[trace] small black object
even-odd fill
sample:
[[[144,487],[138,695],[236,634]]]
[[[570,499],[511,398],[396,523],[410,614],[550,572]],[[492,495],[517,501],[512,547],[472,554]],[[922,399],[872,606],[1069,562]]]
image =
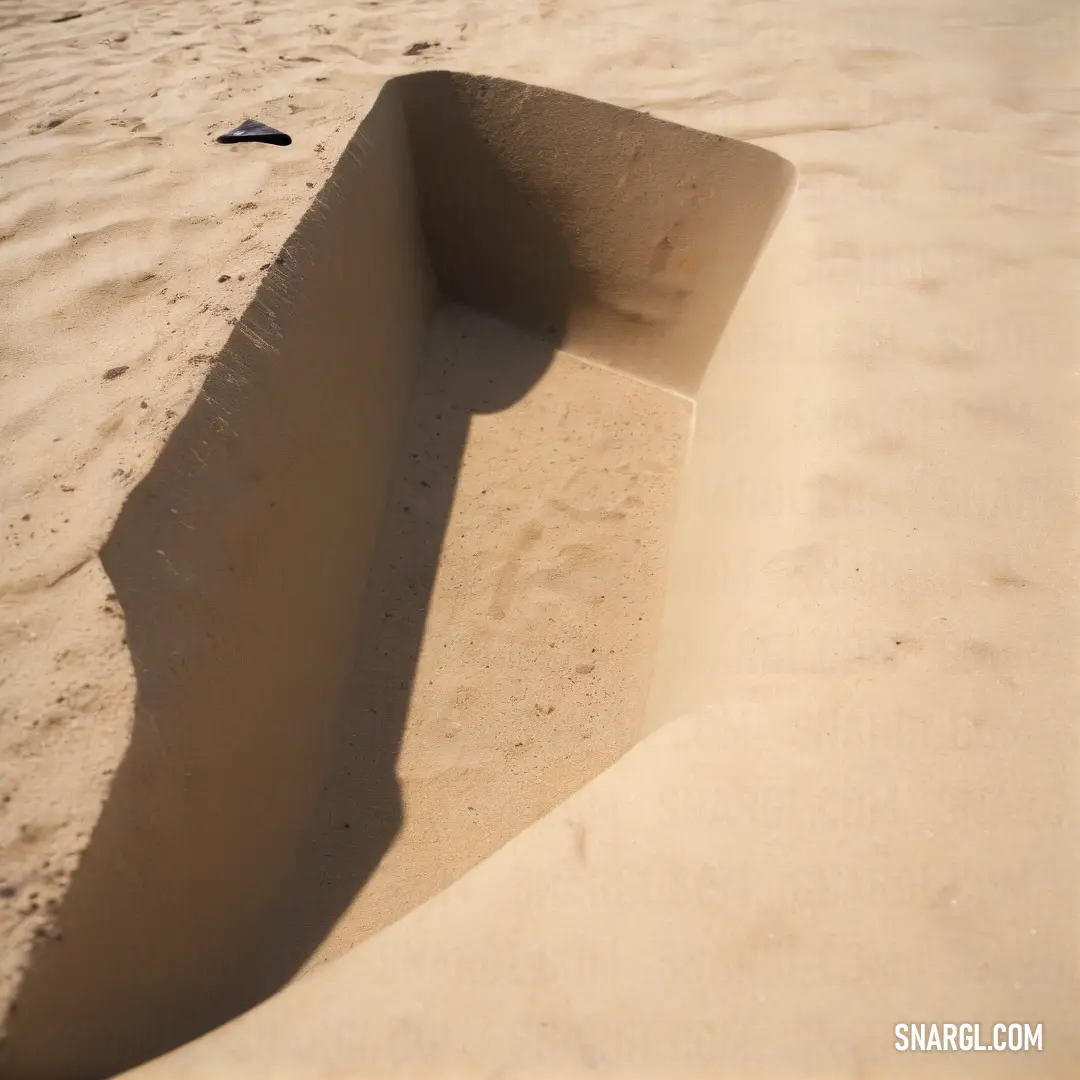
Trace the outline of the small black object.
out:
[[[282,146],[289,146],[292,141],[290,136],[276,129],[255,120],[245,120],[239,126],[217,138],[217,142],[226,144],[246,142],[262,142]]]

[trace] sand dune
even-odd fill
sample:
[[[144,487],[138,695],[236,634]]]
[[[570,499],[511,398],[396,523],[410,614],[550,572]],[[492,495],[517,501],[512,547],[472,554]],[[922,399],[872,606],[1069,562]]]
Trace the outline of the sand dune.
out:
[[[792,803],[775,850],[741,865],[744,886],[715,909],[746,932],[746,963],[707,969],[679,1000],[722,998],[753,982],[769,1020],[733,1058],[706,1039],[668,1071],[717,1060],[755,1075],[786,1075],[801,1062],[796,1035],[779,1057],[765,1045],[810,995],[839,1009],[885,984],[903,1007],[1067,1024],[1076,990],[1076,532],[1077,12],[1066,0],[682,4],[632,2],[184,3],[168,5],[0,3],[0,334],[0,799],[0,992],[11,1013],[1,1063],[11,1077],[103,1075],[194,1037],[417,906],[477,863],[619,757],[640,735],[683,717],[720,726],[677,753],[718,755],[759,779],[758,812],[779,782]],[[503,75],[648,113],[739,144],[579,102],[567,114],[544,99],[447,95],[436,75],[377,98],[389,78],[429,68]],[[291,1013],[289,994],[189,1060],[213,1070],[215,1046],[265,1076],[258,1047],[294,1016],[298,1039],[340,977],[366,987],[378,963],[360,961]],[[888,1016],[861,1012],[832,1058],[805,1057],[806,1076],[887,1072]],[[213,137],[251,115],[291,133],[291,147],[217,145]],[[452,1061],[436,1039],[417,1069],[496,1067],[486,1050]],[[390,724],[347,745],[339,732],[374,699]],[[439,367],[446,356],[493,377],[494,400]],[[796,936],[765,947],[747,911],[769,911]],[[1065,1035],[1029,1068],[1070,1074]],[[390,614],[393,657],[356,647]],[[477,978],[503,985],[496,934]],[[527,977],[502,986],[507,1008],[536,992]],[[389,964],[415,947],[400,932],[382,947]],[[471,932],[451,895],[448,920],[463,941]],[[768,245],[793,169],[799,185]],[[604,882],[640,873],[620,855]],[[797,963],[802,999],[778,991]],[[800,901],[794,867],[819,890]],[[852,955],[876,958],[853,982]]]

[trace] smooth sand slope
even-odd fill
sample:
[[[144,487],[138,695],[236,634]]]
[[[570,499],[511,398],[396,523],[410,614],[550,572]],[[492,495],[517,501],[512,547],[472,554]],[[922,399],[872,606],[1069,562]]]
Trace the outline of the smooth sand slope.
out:
[[[833,829],[828,854],[821,853],[824,816],[847,803],[842,791],[807,798],[808,776],[833,771],[826,755],[797,762],[789,744],[809,727],[796,701],[780,721],[769,708],[742,701],[723,711],[679,719],[639,744],[614,767],[436,898],[336,963],[327,965],[233,1024],[129,1075],[151,1080],[188,1080],[212,1074],[241,1078],[551,1076],[932,1077],[979,1074],[1062,1078],[1074,1075],[1078,1049],[1068,960],[1039,947],[1025,957],[1003,938],[981,943],[987,966],[1009,965],[1012,985],[957,958],[957,916],[900,902],[885,920],[880,899],[910,892],[903,867],[874,866],[867,839],[846,840]],[[900,1055],[892,1048],[895,1020],[961,1014],[983,1018],[981,1040],[990,1042],[993,1016],[1039,1016],[1044,1026],[1043,1054]],[[895,824],[879,832],[902,844],[905,828]],[[1002,902],[1016,921],[1028,912]]]
[[[1044,1055],[979,1057],[978,1068],[1067,1077],[1078,1070],[1069,1019],[1077,1014],[1076,357],[1078,36],[1070,2],[563,3],[202,4],[86,6],[0,6],[0,282],[5,304],[0,402],[0,651],[3,998],[19,1003],[1,1061],[11,1077],[102,1075],[206,1030],[430,896],[655,729],[616,769],[429,904],[240,1022],[159,1066],[166,1075],[429,1075],[627,1073],[766,1076],[967,1075],[971,1059],[896,1056],[890,1028],[901,1020],[1043,1021]],[[562,88],[763,146],[795,165],[799,185],[708,370],[707,334],[665,339],[618,329],[644,302],[625,282],[592,313],[538,286],[502,296],[526,337],[462,308],[438,307],[434,279],[501,281],[490,267],[430,266],[397,157],[347,145],[387,77],[426,66],[476,70]],[[441,345],[458,319],[477,341],[464,355],[516,357],[495,410],[468,399],[449,431],[431,427]],[[355,640],[386,598],[406,614],[395,659],[416,681],[407,699]],[[396,736],[343,753],[332,723],[351,694],[383,700]],[[430,605],[412,603],[390,560],[404,515],[400,490],[437,524],[403,545]],[[219,147],[211,137],[252,114],[293,134],[293,147]],[[588,264],[650,266],[671,232],[644,218],[621,260]],[[565,257],[540,219],[508,221],[533,243],[517,272]],[[420,457],[438,439],[456,447],[451,471],[410,471],[401,439]],[[282,266],[272,262],[316,195],[351,206],[351,218],[310,214]],[[618,609],[573,608],[619,577],[633,582]],[[566,621],[551,663],[536,657],[547,617]],[[552,456],[539,441],[565,414],[581,420]],[[516,496],[505,511],[486,502],[488,469]],[[405,138],[375,112],[371,130],[385,149]],[[654,325],[672,317],[662,258]],[[513,298],[546,296],[553,327]],[[372,268],[361,291],[343,271],[358,257]],[[452,219],[422,196],[427,232]],[[357,762],[369,771],[358,803],[346,777]],[[502,613],[503,635],[465,637]],[[576,354],[659,384],[582,366]],[[283,925],[281,956],[257,947]],[[504,475],[535,452],[519,485]],[[306,890],[324,857],[335,871]]]

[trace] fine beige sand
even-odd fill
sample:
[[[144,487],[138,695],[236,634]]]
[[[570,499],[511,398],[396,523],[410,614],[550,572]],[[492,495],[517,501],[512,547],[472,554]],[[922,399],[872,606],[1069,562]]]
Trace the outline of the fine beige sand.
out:
[[[689,0],[478,0],[97,4],[0,1],[0,1004],[5,1014],[0,1076],[104,1077],[180,1046],[283,991],[244,1017],[147,1068],[146,1076],[708,1076],[1077,1075],[1078,983],[1077,499],[1080,26],[1071,0]],[[1043,1055],[896,1055],[894,1023],[1042,1021]],[[213,137],[252,115],[293,135],[291,147],[217,145]],[[496,75],[595,99],[584,101],[434,71]]]
[[[199,391],[129,495],[98,554],[26,589],[33,601],[56,606],[49,647],[65,627],[85,637],[95,623],[118,639],[87,646],[92,661],[116,665],[79,689],[110,693],[108,720],[130,715],[130,736],[103,762],[103,734],[84,730],[85,698],[59,693],[44,724],[62,748],[46,754],[32,736],[16,808],[31,820],[12,861],[11,1004],[1,1057],[9,1075],[106,1074],[164,1052],[234,1017],[313,966],[402,917],[609,765],[641,735],[664,598],[669,543],[691,422],[691,402],[721,332],[790,192],[792,168],[779,155],[640,114],[545,88],[447,72],[416,74],[387,82],[279,254],[262,266],[257,293],[212,357]],[[42,837],[27,780],[53,798],[75,782],[110,779],[73,873],[56,859],[64,837]],[[54,685],[80,670],[70,651],[48,652],[27,626],[29,658],[47,664]],[[98,601],[96,621],[59,605],[65,591]],[[106,368],[103,384],[127,379],[131,366]],[[94,597],[93,573],[104,571],[110,588]]]
[[[391,483],[388,512],[368,587],[362,645],[345,709],[348,735],[294,878],[274,917],[274,945],[313,952],[310,965],[340,954],[444,887],[617,759],[639,736],[663,596],[669,535],[691,411],[684,398],[557,354],[533,389],[509,409],[481,415],[465,428],[470,408],[503,379],[507,368],[529,362],[537,347],[518,330],[452,306],[438,313],[420,361],[398,470]],[[403,816],[392,846],[356,898],[357,862],[372,855],[354,838],[380,809],[370,790],[373,758],[384,756],[398,726],[404,733],[396,765]],[[302,938],[324,893],[342,896],[329,904],[342,915],[320,944]],[[371,715],[383,720],[378,732],[368,726]]]

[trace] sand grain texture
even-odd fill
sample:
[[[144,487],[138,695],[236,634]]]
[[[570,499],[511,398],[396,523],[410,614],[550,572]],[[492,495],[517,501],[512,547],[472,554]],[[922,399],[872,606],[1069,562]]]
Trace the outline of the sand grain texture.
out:
[[[468,419],[469,405],[482,401],[503,370],[537,347],[517,330],[451,306],[437,316],[420,363],[399,469],[391,485],[388,516],[369,586],[363,647],[354,665],[346,723],[352,734],[315,819],[317,827],[276,924],[288,931],[305,925],[313,882],[329,892],[353,889],[355,878],[334,869],[356,859],[355,834],[373,810],[360,789],[374,747],[366,718],[400,716],[403,739],[396,770],[402,784],[403,820],[393,845],[307,964],[339,955],[444,887],[621,756],[638,738],[666,577],[666,555],[690,415],[688,400],[557,354],[531,392],[509,409]],[[446,470],[461,458],[445,527],[424,524],[447,513]],[[440,550],[432,551],[432,538],[445,535]]]
[[[286,996],[161,1068],[255,1076],[305,1074],[302,1035],[327,1017],[319,1076],[378,1060],[383,1075],[511,1069],[514,1044],[566,1076],[651,1061],[672,1077],[724,1067],[744,1076],[964,1075],[964,1058],[898,1059],[888,1032],[899,1019],[1046,1020],[1046,1054],[978,1060],[1001,1074],[1076,1075],[1078,1052],[1066,1033],[1077,1010],[1077,490],[1080,32],[1070,0],[750,0],[729,4],[612,0],[171,3],[65,4],[0,0],[0,939],[0,1000],[12,1001],[31,954],[62,957],[62,903],[110,794],[193,809],[191,828],[207,830],[200,860],[94,867],[143,917],[142,890],[168,897],[127,952],[200,983],[300,903],[319,910],[258,986],[236,985],[207,1013],[178,1002],[170,1031],[139,1043],[125,1025],[158,1007],[119,972],[97,992],[107,1023],[60,1042],[47,1025],[2,1064],[11,1076],[81,1075],[88,1057],[128,1065],[249,1006],[310,960],[329,958],[436,891],[617,757],[641,732],[682,724],[580,804],[582,813],[634,828],[633,792],[691,785],[663,822],[685,831],[662,861],[663,829],[617,841],[584,895],[567,888],[576,832],[560,818],[483,867],[493,902],[473,901],[473,875],[398,927],[304,981],[304,999]],[[661,378],[697,399],[685,473],[683,401],[539,345],[507,411],[472,417],[475,438],[511,468],[505,432],[547,433],[565,401],[584,403],[590,432],[632,413],[662,444],[653,465],[618,440],[545,461],[542,485],[503,479],[516,498],[497,520],[465,455],[459,494],[437,512],[486,527],[448,544],[429,616],[453,659],[420,651],[418,693],[399,765],[418,814],[355,907],[345,894],[382,859],[385,835],[320,900],[289,892],[290,860],[244,845],[273,821],[315,859],[340,821],[311,837],[270,794],[282,783],[318,812],[328,741],[293,744],[289,719],[304,708],[314,731],[365,677],[333,643],[359,628],[363,576],[381,561],[377,497],[393,490],[408,366],[419,342],[397,335],[376,290],[353,313],[385,336],[363,356],[321,328],[325,302],[355,303],[339,272],[363,235],[362,264],[415,288],[415,313],[430,303],[424,258],[361,216],[322,270],[273,266],[310,204],[400,188],[396,172],[333,171],[388,77],[434,67],[508,76],[632,108],[773,150],[795,165],[799,185],[714,358]],[[582,895],[598,898],[585,926],[656,932],[646,903],[621,916],[614,881],[675,906],[666,878],[700,864],[715,888],[682,922],[692,936],[721,921],[733,937],[685,975],[670,1011],[612,960],[570,945]],[[473,951],[428,953],[435,990],[471,965],[461,1016],[500,1002],[501,1035],[470,1031],[467,1050],[418,1034],[406,977],[379,998],[383,1025],[368,1040],[351,1014],[326,1005],[439,940],[440,921]],[[549,603],[569,630],[500,727],[507,688],[472,677],[505,646],[527,656]],[[273,366],[247,328],[274,337],[273,293],[288,272],[301,318],[284,331],[323,359],[311,370],[364,373],[319,386]],[[519,867],[553,883],[541,939],[568,967],[534,969],[514,951]],[[591,557],[636,577],[628,606],[588,623]],[[208,621],[257,650],[264,672],[288,672],[306,635],[308,679],[249,677],[252,653],[191,636]],[[661,987],[701,953],[676,934],[648,951],[649,982]],[[250,116],[290,133],[292,147],[218,146],[212,139]],[[629,1018],[683,1055],[620,1059],[616,1034]],[[527,741],[542,734],[581,744],[596,709],[607,717],[600,744],[554,761]],[[215,686],[235,686],[249,725],[215,741]],[[243,880],[235,928],[216,923],[218,894],[192,875]],[[227,552],[187,514],[210,501],[233,508]],[[233,557],[240,575],[232,592],[192,595],[182,586]],[[380,757],[377,832],[400,827],[393,772]],[[92,985],[38,998],[37,1015],[77,1018]],[[270,501],[302,491],[275,548],[260,547]],[[600,641],[614,637],[620,666],[578,674]],[[470,832],[473,773],[486,778],[487,826]],[[628,511],[620,466],[629,462],[651,492]],[[93,941],[94,903],[70,915],[70,941]],[[215,428],[238,435],[209,466],[199,456]],[[590,513],[631,514],[638,547]],[[609,341],[603,312],[581,317],[580,340]],[[177,911],[207,952],[168,943]],[[556,1016],[557,1039],[529,1026],[539,1001]],[[120,822],[116,851],[138,841],[136,818]],[[397,1059],[391,1043],[405,1030],[419,1057]],[[465,589],[470,557],[485,562],[477,590]],[[534,704],[557,706],[535,729],[524,722]],[[663,256],[662,233],[647,234],[642,257]],[[434,854],[448,835],[462,845],[445,865]],[[168,667],[180,646],[200,677]],[[264,321],[243,322],[261,286]],[[311,530],[335,539],[313,560]],[[153,488],[189,499],[150,506]],[[551,982],[595,995],[550,997]],[[721,1016],[742,1016],[737,1047]],[[499,795],[527,773],[516,803]],[[805,1050],[828,1029],[829,1053]],[[678,478],[679,519],[666,533]],[[654,679],[637,663],[656,649]]]

